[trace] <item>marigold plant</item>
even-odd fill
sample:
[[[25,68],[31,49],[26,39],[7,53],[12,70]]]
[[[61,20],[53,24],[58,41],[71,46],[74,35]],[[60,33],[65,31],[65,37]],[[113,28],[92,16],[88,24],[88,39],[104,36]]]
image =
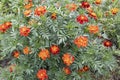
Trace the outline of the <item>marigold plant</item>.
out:
[[[120,68],[119,63],[117,59],[120,55],[120,0],[0,0],[0,80],[113,80],[114,74],[119,74]],[[120,79],[115,79],[118,80]]]

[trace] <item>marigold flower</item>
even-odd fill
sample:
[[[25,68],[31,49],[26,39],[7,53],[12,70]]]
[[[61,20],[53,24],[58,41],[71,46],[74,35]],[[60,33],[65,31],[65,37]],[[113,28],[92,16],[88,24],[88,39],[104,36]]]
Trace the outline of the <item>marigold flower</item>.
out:
[[[82,2],[81,3],[81,7],[84,8],[89,8],[90,6],[90,4],[88,2],[84,1]]]
[[[25,54],[29,54],[30,53],[30,49],[27,45],[25,48],[24,46],[23,53]]]
[[[82,47],[86,47],[88,44],[88,38],[85,36],[81,36],[77,37],[74,41],[74,44],[76,44],[78,48]]]
[[[60,51],[59,47],[56,45],[52,45],[50,48],[50,52],[55,55],[59,53]]]
[[[111,47],[113,44],[111,41],[106,39],[106,40],[103,41],[103,45],[106,47]]]
[[[17,50],[13,52],[13,57],[18,58],[20,54],[19,51],[17,51]]]
[[[72,54],[66,53],[65,53],[62,58],[62,59],[65,65],[66,64],[68,66],[70,66],[74,61],[74,56],[70,55]]]
[[[6,32],[7,29],[6,28],[5,24],[1,24],[3,25],[0,25],[0,32]]]
[[[5,22],[4,24],[7,30],[8,29],[12,26],[12,23],[10,22]]]
[[[10,22],[5,22],[5,23],[0,25],[0,32],[6,32],[12,25],[12,23]]]
[[[30,9],[33,5],[33,3],[31,2],[27,4],[23,7],[26,9]]]
[[[47,71],[44,69],[40,69],[37,73],[37,78],[41,80],[45,80],[48,79]]]
[[[64,73],[68,75],[71,74],[71,71],[69,67],[64,67],[63,69]]]
[[[88,22],[88,18],[84,15],[79,15],[79,17],[78,15],[76,19],[77,21],[78,22],[81,24],[85,24],[83,23]]]
[[[85,66],[83,67],[84,71],[88,71],[89,69],[89,67],[87,66]]]
[[[30,32],[30,28],[29,28],[25,26],[24,26],[20,28],[19,31],[21,36],[28,36]]]
[[[78,72],[85,72],[89,70],[89,67],[88,66],[84,66],[84,67],[78,70]]]
[[[72,4],[68,4],[67,3],[66,8],[71,11],[75,11],[77,9],[77,5],[74,3],[70,3]]]
[[[39,52],[38,56],[43,60],[45,60],[50,57],[50,54],[48,50],[47,49],[43,49]]]
[[[97,17],[96,13],[92,12],[90,12],[89,15],[91,18],[97,19]]]
[[[47,11],[45,6],[40,6],[36,8],[34,12],[35,15],[39,16],[43,16]]]
[[[55,20],[57,17],[56,13],[52,13],[51,18],[51,19]]]
[[[33,11],[29,10],[25,10],[23,14],[25,14],[23,15],[27,17],[30,16],[30,13]]]
[[[112,8],[111,11],[112,14],[114,15],[118,13],[119,11],[119,9],[117,8]]]
[[[95,34],[99,32],[99,27],[95,25],[89,25],[88,29],[90,33],[91,33]]]
[[[86,9],[89,13],[93,12],[93,9],[90,7]]]
[[[95,4],[98,4],[96,5],[101,4],[102,0],[95,0]]]

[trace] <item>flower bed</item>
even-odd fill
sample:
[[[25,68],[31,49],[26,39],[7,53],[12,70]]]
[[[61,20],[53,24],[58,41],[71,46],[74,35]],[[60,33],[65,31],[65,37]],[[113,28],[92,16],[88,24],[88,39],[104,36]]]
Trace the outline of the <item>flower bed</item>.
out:
[[[0,69],[0,80],[40,80],[100,80],[107,80],[111,79],[111,75],[116,72],[115,71],[120,69],[117,63],[117,60],[114,55],[120,56],[120,26],[119,28],[120,22],[120,14],[119,9],[120,1],[118,0],[60,0],[14,0],[16,1],[10,0],[0,0],[0,12],[1,10],[0,17],[0,61],[1,66]]]

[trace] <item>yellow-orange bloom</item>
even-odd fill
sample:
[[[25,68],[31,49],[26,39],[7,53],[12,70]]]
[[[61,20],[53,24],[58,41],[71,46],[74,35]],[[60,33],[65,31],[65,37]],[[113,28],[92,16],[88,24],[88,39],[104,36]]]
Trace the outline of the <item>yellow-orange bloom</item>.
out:
[[[31,2],[27,4],[23,7],[26,9],[30,9],[33,5],[33,3]]]
[[[95,0],[95,4],[101,4],[102,0]]]
[[[91,18],[97,19],[97,17],[96,13],[92,12],[90,12],[89,15]]]
[[[50,57],[50,54],[48,50],[47,49],[43,49],[39,52],[38,56],[43,60],[45,60]]]
[[[65,53],[62,58],[62,59],[65,65],[66,64],[68,66],[70,66],[74,61],[74,56],[70,55],[72,54],[66,53]]]
[[[85,36],[81,36],[77,37],[74,41],[74,44],[76,44],[78,48],[82,47],[86,47],[88,44],[88,38]]]
[[[24,14],[24,16],[28,17],[32,11],[30,10],[25,10],[23,14]]]
[[[47,11],[45,6],[40,6],[36,8],[34,12],[35,15],[39,16],[43,16]]]
[[[117,8],[112,8],[111,11],[112,14],[114,15],[118,13],[119,11],[119,9]]]
[[[75,11],[77,9],[77,5],[74,3],[70,3],[72,4],[67,4],[66,7],[68,9],[71,11]]]
[[[29,54],[30,53],[30,49],[27,45],[25,48],[24,46],[23,53],[25,54]]]
[[[86,9],[89,13],[93,12],[93,9],[90,7]]]
[[[99,32],[99,27],[96,25],[89,25],[88,28],[89,32],[93,34],[95,34]]]

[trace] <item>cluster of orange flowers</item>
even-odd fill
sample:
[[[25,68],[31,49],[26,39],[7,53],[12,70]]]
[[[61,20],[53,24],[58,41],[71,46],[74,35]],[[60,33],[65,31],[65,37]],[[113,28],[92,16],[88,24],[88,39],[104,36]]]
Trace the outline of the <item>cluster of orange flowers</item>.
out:
[[[6,32],[6,30],[8,30],[12,25],[12,23],[10,22],[6,22],[0,25],[0,32]]]
[[[78,70],[78,72],[85,72],[89,70],[89,67],[88,66],[84,66],[84,67]]]
[[[76,21],[80,23],[81,24],[83,24],[89,21],[88,19],[88,16],[90,17],[96,19],[98,18],[96,13],[95,13],[91,7],[91,6],[87,1],[83,1],[82,3],[81,1],[80,7],[87,10],[88,14],[88,15],[89,16],[82,14],[81,14],[76,17]],[[47,60],[45,59],[50,58],[50,53],[52,53],[54,55],[59,54],[60,50],[60,48],[56,45],[52,45],[49,50],[47,49],[41,49],[39,53],[38,52],[38,57],[42,59],[43,60]],[[62,57],[63,63],[68,67],[64,67],[63,70],[65,73],[66,75],[71,74],[71,71],[69,67],[72,63],[73,65],[74,60],[75,60],[74,56],[69,53],[65,53],[65,55],[64,53]],[[78,48],[83,47],[87,47],[88,43],[88,37],[86,36],[79,36],[74,39],[74,43]],[[34,15],[39,16],[44,16],[47,11],[46,6],[40,6],[36,7],[34,11]],[[30,0],[27,2],[29,3],[24,6],[25,10],[23,14],[24,14],[24,16],[28,17],[32,11],[31,9],[33,5],[32,0]],[[37,78],[41,80],[49,79],[48,78],[47,71],[44,69],[40,69],[37,73]],[[24,27],[20,27],[19,31],[21,36],[25,36],[25,37],[29,35],[31,31],[27,26],[22,26]],[[95,25],[89,25],[88,27],[89,33],[93,34],[97,34],[99,31],[99,26]],[[3,32],[4,32],[12,26],[12,23],[11,22],[7,22],[1,25],[0,26],[0,31]],[[73,11],[77,10],[78,7],[77,4],[73,3],[69,4],[67,4],[66,7],[68,10]],[[112,42],[108,40],[105,40],[103,43],[103,45],[107,47],[111,47],[112,46]],[[25,54],[29,54],[31,51],[29,47],[27,46],[23,48],[23,53]],[[113,15],[117,14],[119,10],[118,8],[113,8],[110,10]],[[13,57],[18,58],[20,54],[20,52],[16,50],[14,51],[13,52]],[[89,70],[89,67],[88,66],[84,66],[83,68],[79,70],[81,72],[85,72]],[[55,20],[57,17],[57,12],[56,14],[55,12],[51,14],[51,19]],[[102,3],[102,0],[95,0],[94,4],[99,5]],[[10,67],[10,72],[12,72],[12,70]]]
[[[74,41],[74,44],[76,44],[78,48],[82,47],[86,47],[88,44],[88,38],[85,36],[81,36],[77,37]]]
[[[24,1],[28,3],[29,4],[25,4],[24,9],[25,7],[25,10],[23,14],[25,14],[23,15],[27,17],[30,16],[30,13],[33,11],[31,9],[33,5],[32,0],[30,1],[31,0],[28,1]]]
[[[28,54],[31,52],[30,48],[27,46],[23,48],[23,54],[27,55]],[[17,50],[16,50],[14,51],[13,51],[12,55],[14,56],[12,57],[19,58],[20,54],[21,53]]]

